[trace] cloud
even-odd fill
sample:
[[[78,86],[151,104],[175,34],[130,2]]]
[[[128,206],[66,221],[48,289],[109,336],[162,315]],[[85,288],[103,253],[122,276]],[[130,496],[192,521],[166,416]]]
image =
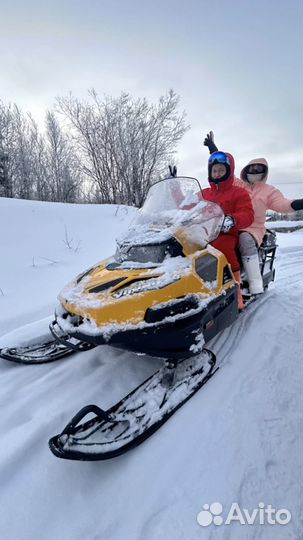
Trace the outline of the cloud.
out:
[[[86,96],[87,89],[93,87],[100,93],[119,95],[122,90],[155,101],[171,87],[181,96],[180,109],[186,109],[192,129],[180,144],[178,157],[179,169],[202,179],[207,176],[207,150],[201,146],[206,132],[213,128],[219,147],[235,154],[238,170],[253,157],[264,156],[268,158],[275,178],[286,177],[299,182],[302,177],[301,163],[296,156],[302,137],[301,125],[303,106],[300,92],[302,80],[300,34],[301,1],[294,0],[286,5],[285,0],[244,2],[239,0],[220,2],[220,9],[212,3],[195,0],[174,0],[143,2],[138,0],[112,1],[90,0],[89,5],[80,0],[54,0],[50,2],[14,0],[3,7],[2,20],[6,22],[0,34],[1,96],[4,101],[15,101],[42,121],[45,109],[50,107],[57,95],[66,95],[70,90],[78,97]]]

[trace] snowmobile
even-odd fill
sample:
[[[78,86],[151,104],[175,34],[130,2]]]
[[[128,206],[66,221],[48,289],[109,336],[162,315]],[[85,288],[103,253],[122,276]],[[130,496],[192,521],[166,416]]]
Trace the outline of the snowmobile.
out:
[[[209,244],[220,232],[224,217],[222,210],[217,204],[201,199],[199,182],[195,178],[171,176],[154,184],[149,190],[146,200],[126,234],[119,238],[114,256],[99,263],[79,275],[61,291],[54,321],[49,325],[54,341],[25,348],[1,349],[0,357],[25,363],[36,363],[58,359],[75,351],[84,351],[104,344],[164,359],[164,366],[119,402],[106,411],[93,404],[80,410],[59,435],[49,440],[50,448],[55,455],[62,458],[85,460],[108,459],[124,453],[147,438],[212,377],[217,370],[215,355],[203,346],[239,317],[237,293],[237,285],[225,256]],[[274,279],[275,237],[269,232],[260,251],[260,263],[265,288]],[[91,413],[93,417],[81,423]]]

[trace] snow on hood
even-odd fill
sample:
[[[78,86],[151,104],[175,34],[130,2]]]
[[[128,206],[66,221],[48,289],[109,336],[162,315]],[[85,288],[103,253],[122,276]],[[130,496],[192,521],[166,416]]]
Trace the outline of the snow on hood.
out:
[[[86,276],[77,283],[74,280],[68,283],[61,291],[58,297],[59,301],[66,301],[70,304],[75,305],[82,309],[91,308],[89,309],[99,308],[107,302],[100,302],[99,294],[95,293],[90,293],[86,294],[85,289],[88,285],[90,281],[90,276]]]
[[[59,295],[59,301],[66,301],[70,304],[75,305],[84,311],[88,309],[102,309],[103,306],[113,302],[111,294],[111,288],[102,293],[100,299],[100,293],[90,293],[85,290],[89,284],[90,280],[90,276],[86,276],[78,282],[72,281],[63,288]],[[152,270],[148,271],[144,269],[135,277],[145,279],[150,276],[156,276],[148,281],[154,289],[163,288],[185,275],[190,273],[192,265],[192,260],[181,256],[175,257],[167,256],[162,263],[153,266]],[[128,285],[125,281],[124,286],[127,287]],[[128,266],[128,269],[132,267]]]
[[[240,176],[240,177],[242,180],[247,182],[247,167],[248,169],[249,165],[256,164],[261,164],[266,166],[266,172],[264,178],[259,182],[262,183],[266,183],[268,176],[268,163],[266,159],[264,158],[256,158],[252,160],[242,169]]]
[[[184,319],[200,312],[213,300],[216,295],[215,294],[211,295],[204,293],[190,295],[196,298],[198,304],[197,307],[191,309],[183,313],[179,313],[175,315],[168,316],[161,320],[153,323],[148,323],[144,321],[137,322],[129,320],[130,321],[122,324],[113,322],[101,326],[97,326],[94,320],[85,319],[81,326],[81,332],[91,336],[101,336],[108,342],[115,333],[123,331],[134,330],[149,328]],[[58,324],[62,330],[72,336],[75,329],[72,323],[66,318],[62,318],[64,311],[61,305],[56,310]]]
[[[167,256],[162,263],[161,263],[148,274],[156,274],[160,273],[167,274],[173,276],[177,273],[182,272],[182,275],[187,275],[190,271],[192,266],[192,262],[190,258],[181,256],[173,257]]]

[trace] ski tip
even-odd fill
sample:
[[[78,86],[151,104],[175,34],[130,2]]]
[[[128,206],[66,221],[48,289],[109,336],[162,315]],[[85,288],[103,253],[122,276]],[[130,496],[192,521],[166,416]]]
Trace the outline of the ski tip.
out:
[[[55,361],[71,355],[74,351],[56,343],[54,340],[49,342],[35,344],[31,346],[26,346],[8,347],[0,349],[0,358],[14,363],[27,365],[42,364],[53,362]]]

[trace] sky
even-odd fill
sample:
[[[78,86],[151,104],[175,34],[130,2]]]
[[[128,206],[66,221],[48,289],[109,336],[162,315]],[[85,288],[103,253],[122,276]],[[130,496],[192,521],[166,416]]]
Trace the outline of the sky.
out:
[[[88,89],[93,88],[100,94],[120,95],[123,90],[136,97],[146,97],[154,103],[171,88],[180,96],[180,111],[185,110],[191,128],[180,142],[176,159],[179,174],[196,176],[204,185],[207,179],[207,165],[208,151],[203,145],[204,136],[212,128],[218,148],[235,154],[237,174],[251,158],[267,157],[270,167],[269,182],[298,197],[303,191],[303,95],[302,38],[303,0],[170,0],[10,0],[0,0],[0,99],[5,103],[14,102],[32,113],[35,119],[42,123],[45,111],[53,105],[56,96],[66,95],[71,91],[76,97],[86,97]]]

